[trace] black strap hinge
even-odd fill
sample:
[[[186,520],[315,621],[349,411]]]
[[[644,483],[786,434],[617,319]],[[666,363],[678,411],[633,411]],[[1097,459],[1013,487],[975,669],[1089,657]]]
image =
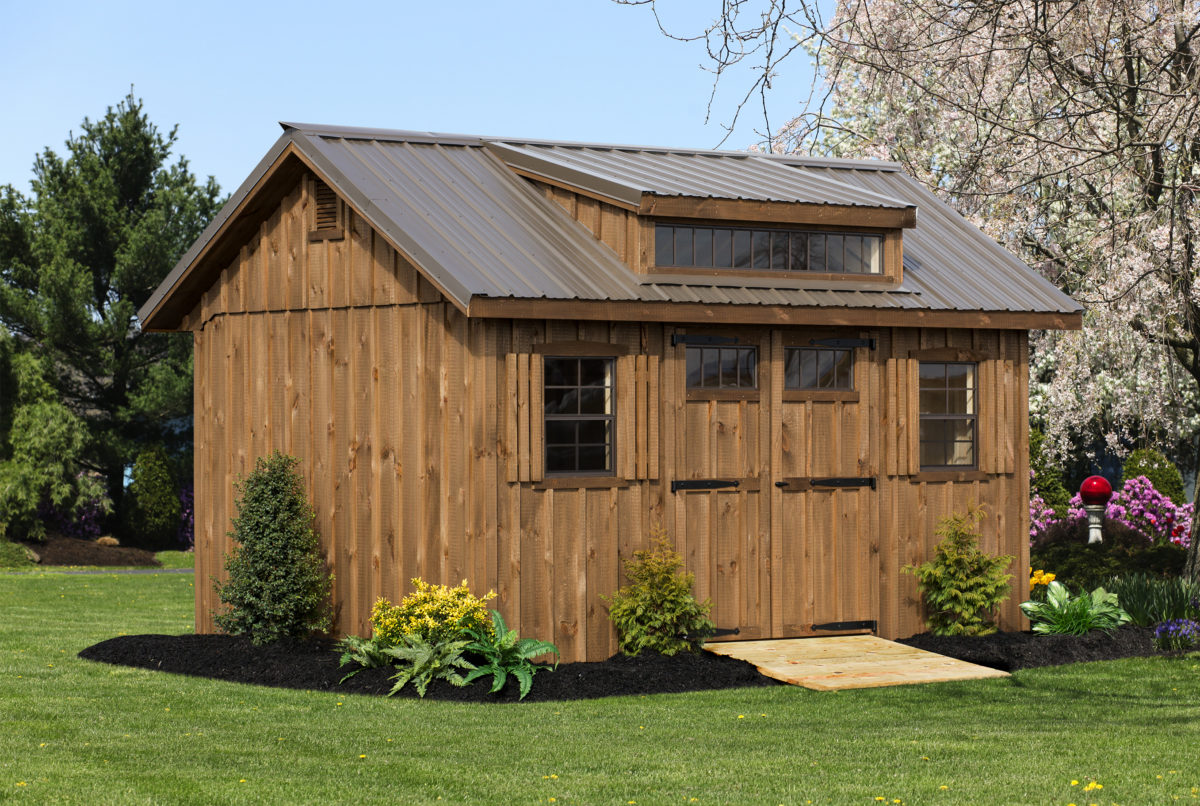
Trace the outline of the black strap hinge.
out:
[[[817,625],[812,625],[812,631],[837,631],[860,630],[869,630],[873,632],[877,631],[877,620],[864,620],[862,621],[847,621],[833,622]]]
[[[673,480],[671,483],[671,492],[675,493],[682,490],[710,490],[728,488],[735,488],[739,486],[740,482],[736,480],[702,479],[694,480]]]
[[[864,347],[875,351],[877,344],[876,339],[872,338],[828,338],[826,339],[813,339],[809,341],[810,345],[814,346],[838,348],[860,348]]]
[[[811,479],[811,485],[815,487],[835,487],[842,488],[866,486],[873,490],[876,489],[876,477],[834,477],[832,478],[817,478]]]

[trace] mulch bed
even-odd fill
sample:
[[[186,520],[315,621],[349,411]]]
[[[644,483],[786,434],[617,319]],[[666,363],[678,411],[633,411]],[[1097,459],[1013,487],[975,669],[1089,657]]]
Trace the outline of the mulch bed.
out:
[[[286,642],[256,647],[248,638],[222,635],[142,635],[113,638],[83,650],[78,656],[90,660],[258,685],[385,696],[391,690],[391,669],[364,669],[341,684],[337,683],[347,670],[340,668],[332,642]],[[782,685],[743,661],[703,652],[669,657],[645,653],[633,658],[617,655],[603,662],[560,664],[556,671],[539,671],[526,701],[552,701],[732,688]],[[899,642],[1005,671],[1049,665],[1153,655],[1150,628],[1124,627],[1112,636],[1099,632],[1084,636],[1036,636],[1031,633],[1001,633],[985,637],[938,637],[922,634]],[[469,702],[518,702],[517,684],[512,678],[500,693],[492,695],[489,677],[463,689],[436,680],[426,693],[429,699]],[[395,696],[416,697],[411,684]]]
[[[44,566],[97,566],[160,567],[159,563],[152,552],[137,548],[120,546],[116,547],[102,546],[93,541],[51,534],[45,542],[25,544],[40,557],[40,564]]]

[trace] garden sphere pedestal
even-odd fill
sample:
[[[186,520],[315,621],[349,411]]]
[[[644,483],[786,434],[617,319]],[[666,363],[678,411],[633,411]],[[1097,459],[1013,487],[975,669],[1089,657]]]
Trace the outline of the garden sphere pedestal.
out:
[[[1080,496],[1087,514],[1089,530],[1088,544],[1102,543],[1102,525],[1107,504],[1113,493],[1111,484],[1102,476],[1094,475],[1083,480],[1080,489]]]

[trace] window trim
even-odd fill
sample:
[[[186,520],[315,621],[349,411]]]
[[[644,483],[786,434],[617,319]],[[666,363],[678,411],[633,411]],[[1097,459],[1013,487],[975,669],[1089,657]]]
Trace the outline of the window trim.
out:
[[[932,358],[919,357],[916,378],[918,424],[916,444],[917,450],[917,465],[920,474],[952,474],[976,471],[980,470],[980,415],[982,407],[978,396],[980,392],[979,375],[981,362],[977,360],[960,360],[961,353],[952,357],[930,351]],[[920,378],[921,364],[960,365],[968,365],[972,367],[972,383],[970,387],[973,412],[968,414],[927,414],[921,411],[920,402],[921,383]],[[971,425],[972,462],[968,464],[950,464],[928,465],[921,463],[922,445],[933,440],[922,440],[922,426],[927,422],[934,421],[946,422],[953,421],[969,421]]]
[[[542,484],[547,484],[551,487],[567,487],[566,481],[573,479],[586,480],[620,480],[618,473],[618,457],[619,427],[617,406],[618,394],[618,355],[629,352],[616,345],[586,342],[571,343],[534,345],[533,354],[539,355],[542,363],[540,398],[541,445],[537,447],[542,457]],[[604,415],[551,415],[546,412],[546,378],[545,365],[546,359],[599,359],[610,361],[610,412]],[[608,456],[609,468],[603,471],[586,470],[550,471],[548,428],[551,418],[556,421],[604,420],[608,422],[610,436]]]

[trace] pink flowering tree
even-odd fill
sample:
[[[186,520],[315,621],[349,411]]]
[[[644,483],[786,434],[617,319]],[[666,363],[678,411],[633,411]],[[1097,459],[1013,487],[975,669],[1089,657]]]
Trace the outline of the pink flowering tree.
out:
[[[821,77],[801,115],[765,137],[764,148],[892,159],[989,234],[1087,305],[1083,331],[1034,333],[1031,408],[1047,425],[1047,449],[1064,454],[1071,444],[1101,437],[1119,454],[1131,440],[1169,442],[1193,438],[1200,430],[1200,124],[1200,6],[1196,0],[1115,0],[1058,4],[1021,0],[963,3],[952,0],[834,0],[829,18],[818,0],[725,2],[717,20],[692,32],[664,32],[703,43],[717,77],[752,74],[744,103],[755,109],[788,59],[812,57]],[[1187,573],[1200,580],[1200,540],[1193,539]],[[617,0],[653,7],[657,0]]]

